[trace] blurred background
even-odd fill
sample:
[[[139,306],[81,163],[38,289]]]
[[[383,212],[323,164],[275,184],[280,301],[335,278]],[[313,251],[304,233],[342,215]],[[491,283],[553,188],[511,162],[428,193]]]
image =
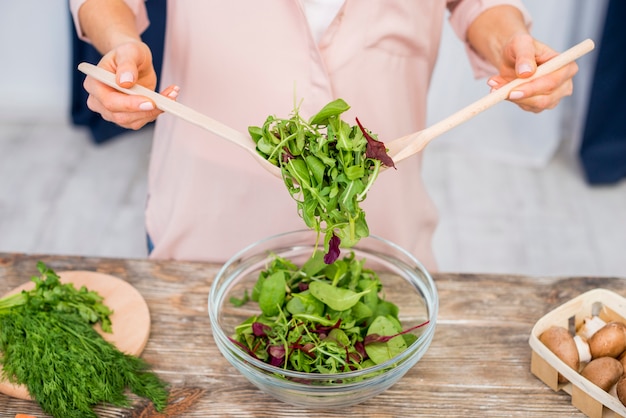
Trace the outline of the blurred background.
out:
[[[581,158],[585,137],[597,137],[598,128],[590,134],[589,110],[594,99],[606,104],[605,97],[593,98],[594,78],[609,4],[616,1],[552,0],[526,0],[526,4],[534,19],[533,34],[560,52],[589,37],[596,41],[596,51],[580,59],[574,94],[555,109],[538,115],[526,113],[509,103],[500,104],[434,141],[425,151],[425,180],[442,216],[434,247],[443,271],[482,272],[547,275],[626,275],[626,184],[619,175],[608,178],[603,168],[626,167],[624,159],[609,163]],[[99,136],[87,127],[74,125],[85,114],[71,106],[76,97],[75,42],[66,0],[25,0],[5,2],[0,6],[0,88],[0,218],[0,251],[124,257],[146,257],[143,211],[152,127],[136,132],[110,132]],[[435,123],[489,92],[485,80],[475,80],[464,56],[464,47],[446,25],[429,98],[429,124]],[[618,120],[624,117],[610,106],[601,108],[602,120]],[[148,0],[148,4],[163,5],[164,1]]]

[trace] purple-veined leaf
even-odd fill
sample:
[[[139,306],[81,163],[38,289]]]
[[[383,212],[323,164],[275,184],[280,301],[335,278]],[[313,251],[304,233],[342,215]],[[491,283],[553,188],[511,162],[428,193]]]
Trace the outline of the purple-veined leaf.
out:
[[[333,234],[329,242],[329,250],[324,256],[324,264],[331,264],[335,262],[339,258],[340,254],[340,248],[339,248],[341,241],[339,237]]]
[[[386,148],[384,143],[373,138],[362,125],[356,117],[356,121],[359,127],[367,141],[366,152],[366,157],[380,160],[385,166],[390,167],[396,168],[394,163],[391,157],[387,153]]]

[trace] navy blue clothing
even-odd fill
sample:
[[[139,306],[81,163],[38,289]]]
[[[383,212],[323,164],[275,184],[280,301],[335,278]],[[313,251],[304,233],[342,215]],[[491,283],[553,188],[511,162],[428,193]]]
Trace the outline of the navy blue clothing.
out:
[[[82,86],[85,76],[76,69],[80,62],[98,63],[102,56],[93,46],[79,39],[72,24],[71,31],[72,40],[71,93],[70,113],[73,124],[80,126],[86,126],[89,130],[93,142],[100,144],[128,131],[128,130],[105,120],[98,114],[89,110],[86,104],[88,95]],[[146,4],[150,25],[142,35],[142,40],[148,44],[152,51],[154,64],[158,79],[161,72],[164,38],[166,10],[166,0],[148,0]]]
[[[626,176],[626,26],[626,0],[610,0],[599,48],[597,62],[591,88],[586,119],[579,156],[588,183],[594,185],[617,183]]]

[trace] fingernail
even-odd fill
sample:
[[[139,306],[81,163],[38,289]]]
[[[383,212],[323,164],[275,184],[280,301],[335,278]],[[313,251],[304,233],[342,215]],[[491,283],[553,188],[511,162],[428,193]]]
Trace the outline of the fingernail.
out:
[[[124,83],[131,82],[131,84],[134,80],[134,77],[132,73],[130,72],[125,72],[120,75],[120,83]]]
[[[514,100],[520,99],[524,97],[524,93],[520,91],[512,91],[509,95],[509,99]]]
[[[489,80],[488,80],[487,84],[492,87],[497,87],[498,85],[498,84],[495,80],[491,79]]]
[[[532,68],[530,64],[524,63],[522,64],[520,64],[517,69],[517,72],[519,75],[532,72]]]
[[[147,111],[154,110],[154,106],[152,102],[146,101],[148,102],[144,102],[139,105],[139,109],[143,111]]]
[[[180,87],[176,86],[174,86],[172,91],[168,94],[168,97],[174,99],[178,96],[180,91]]]

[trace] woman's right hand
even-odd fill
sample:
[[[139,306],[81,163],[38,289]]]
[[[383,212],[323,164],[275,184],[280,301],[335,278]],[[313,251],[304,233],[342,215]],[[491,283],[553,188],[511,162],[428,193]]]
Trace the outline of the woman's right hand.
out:
[[[145,97],[125,94],[114,89],[88,76],[83,83],[84,88],[89,94],[86,105],[93,111],[101,114],[103,119],[117,124],[125,128],[136,130],[155,120],[162,111],[158,109],[152,101]],[[130,88],[137,83],[151,90],[155,89],[157,78],[152,62],[152,55],[150,49],[145,43],[137,41],[131,41],[120,45],[103,56],[98,65],[100,67],[116,74],[116,81],[121,87]],[[175,100],[179,90],[177,86],[172,85],[163,90],[160,94]]]

